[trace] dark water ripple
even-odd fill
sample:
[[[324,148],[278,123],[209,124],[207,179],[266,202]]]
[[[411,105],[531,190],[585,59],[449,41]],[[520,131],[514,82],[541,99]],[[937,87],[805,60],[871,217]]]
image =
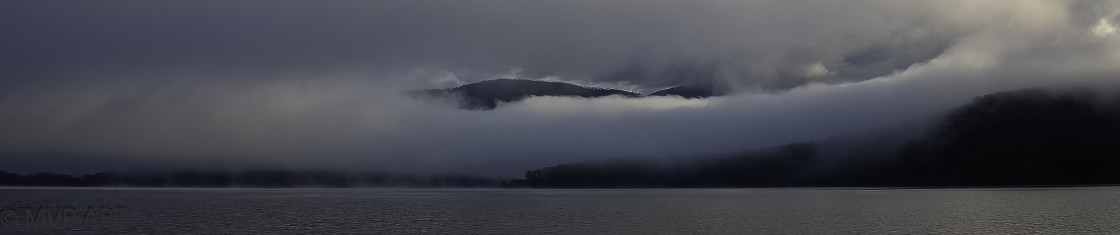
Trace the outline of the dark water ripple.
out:
[[[828,234],[1120,234],[1120,187],[1089,187],[1084,188],[1016,189],[921,189],[897,190],[807,189],[653,189],[631,190],[502,190],[326,189],[236,189],[0,188],[0,207],[19,212],[17,221],[0,226],[0,234],[117,233],[135,234],[322,233],[469,233],[584,233]],[[125,213],[114,223],[82,226],[81,214],[63,226],[25,226],[23,217],[25,206],[52,206],[70,205],[83,215],[88,206],[125,206]]]

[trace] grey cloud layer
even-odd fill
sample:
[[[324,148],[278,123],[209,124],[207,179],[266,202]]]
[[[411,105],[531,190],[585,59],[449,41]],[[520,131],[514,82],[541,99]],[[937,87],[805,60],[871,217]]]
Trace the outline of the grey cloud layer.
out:
[[[85,159],[90,170],[139,165],[320,167],[431,172],[459,172],[511,176],[524,169],[563,162],[614,157],[658,157],[723,152],[863,131],[924,117],[989,92],[1037,86],[1115,86],[1120,66],[1120,44],[1114,30],[1120,19],[1116,2],[1017,1],[1013,2],[897,1],[709,1],[688,3],[671,1],[461,2],[203,2],[181,3],[105,2],[4,2],[0,13],[0,53],[0,158],[29,170],[60,159]],[[398,96],[402,90],[473,81],[503,74],[645,89],[698,80],[713,80],[746,93],[705,100],[666,98],[623,99],[533,98],[488,112],[463,111]],[[790,89],[779,93],[753,93],[759,89]]]
[[[405,1],[344,1],[325,3],[297,1],[223,1],[159,2],[113,1],[105,2],[8,2],[0,14],[0,27],[3,31],[0,60],[9,65],[8,76],[25,77],[57,72],[110,73],[141,70],[172,73],[190,71],[240,72],[259,78],[300,71],[437,69],[451,72],[464,83],[519,71],[518,76],[542,78],[556,75],[562,80],[629,85],[643,90],[697,80],[716,80],[737,88],[784,89],[814,81],[833,82],[859,81],[886,74],[932,58],[964,35],[995,25],[1014,23],[1034,24],[1051,16],[1030,15],[1038,8],[1066,8],[1059,2],[1034,2],[1018,4],[957,2],[832,1],[713,1],[691,2],[667,1],[611,1],[517,2],[495,1],[429,2]]]

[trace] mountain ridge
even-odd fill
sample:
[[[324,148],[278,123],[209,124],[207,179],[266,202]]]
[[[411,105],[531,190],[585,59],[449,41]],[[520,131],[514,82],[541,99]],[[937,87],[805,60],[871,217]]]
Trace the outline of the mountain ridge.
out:
[[[630,98],[636,98],[654,96],[678,96],[686,98],[706,98],[719,95],[712,91],[710,87],[698,86],[694,84],[685,84],[661,90],[645,95],[636,92],[575,84],[563,82],[502,78],[472,83],[450,88],[420,90],[409,92],[411,96],[418,98],[459,98],[459,108],[471,110],[491,110],[497,108],[503,103],[516,102],[534,96],[547,96],[596,98],[615,95]]]
[[[648,94],[645,96],[677,96],[690,99],[699,99],[712,97],[726,95],[726,92],[717,92],[713,83],[687,83],[655,91]]]
[[[1120,184],[1120,140],[1120,99],[1099,97],[1089,92],[1056,92],[1031,89],[996,93],[978,97],[942,116],[937,124],[908,140],[892,134],[857,137],[794,143],[724,155],[693,156],[687,159],[655,160],[627,159],[568,163],[526,171],[524,178],[504,183],[510,187],[570,188],[719,187],[970,187],[1052,185],[1093,185]]]
[[[626,97],[641,97],[639,93],[615,89],[593,87],[561,82],[501,78],[472,83],[452,88],[419,90],[411,93],[415,96],[424,97],[456,97],[461,99],[459,104],[460,108],[474,110],[489,110],[497,108],[500,104],[519,101],[534,96],[560,96],[593,98],[616,95]]]

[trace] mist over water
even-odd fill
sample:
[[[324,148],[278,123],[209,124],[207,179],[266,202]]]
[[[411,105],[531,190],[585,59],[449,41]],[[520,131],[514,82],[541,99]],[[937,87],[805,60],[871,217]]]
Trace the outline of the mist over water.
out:
[[[879,234],[883,233],[1048,234],[1116,234],[1120,229],[1120,144],[1120,0],[960,0],[728,1],[722,0],[408,1],[198,0],[193,1],[0,1],[0,234],[465,233],[685,234]]]

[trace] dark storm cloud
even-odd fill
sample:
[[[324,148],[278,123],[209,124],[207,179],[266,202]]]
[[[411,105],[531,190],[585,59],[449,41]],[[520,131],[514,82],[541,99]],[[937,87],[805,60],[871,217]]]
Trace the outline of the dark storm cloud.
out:
[[[621,1],[507,2],[339,1],[45,2],[0,2],[0,159],[15,171],[90,168],[161,166],[222,167],[253,166],[308,167],[427,172],[459,172],[512,176],[523,170],[562,162],[619,157],[662,157],[725,152],[865,131],[928,116],[989,92],[1038,86],[1115,85],[1120,66],[1120,45],[1114,27],[1120,20],[1115,2],[1019,1],[1014,2],[782,1]],[[666,97],[634,99],[614,98],[589,99],[536,97],[487,112],[464,111],[399,96],[402,90],[451,85],[499,76],[515,76],[648,90],[688,82],[709,81],[742,93],[713,99],[689,100]]]

